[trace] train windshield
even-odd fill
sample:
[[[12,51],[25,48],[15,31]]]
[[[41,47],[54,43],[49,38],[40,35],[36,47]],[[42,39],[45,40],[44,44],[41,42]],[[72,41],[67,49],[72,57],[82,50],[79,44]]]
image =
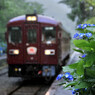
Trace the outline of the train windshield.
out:
[[[42,30],[42,43],[51,44],[57,43],[56,42],[56,31],[55,27],[43,27]]]
[[[9,30],[9,36],[8,40],[9,38],[9,43],[17,43],[15,44],[20,43],[22,42],[22,37],[21,28],[19,27],[9,27],[8,32]]]
[[[27,36],[27,42],[30,43],[36,43],[37,39],[37,32],[36,31],[38,30],[34,29],[28,29]]]

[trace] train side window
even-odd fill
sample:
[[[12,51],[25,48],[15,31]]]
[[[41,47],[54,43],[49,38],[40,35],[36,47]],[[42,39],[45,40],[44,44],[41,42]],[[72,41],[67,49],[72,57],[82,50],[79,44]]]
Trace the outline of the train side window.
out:
[[[22,42],[22,37],[21,28],[19,27],[9,27],[8,32],[9,30],[9,34],[8,39],[9,43],[14,43],[15,44],[16,43],[17,44]]]
[[[42,30],[42,40],[41,38],[42,43],[51,44],[57,43],[56,42],[56,31],[55,27],[43,27]]]
[[[37,41],[37,32],[36,31],[38,30],[34,29],[28,29],[27,36],[27,43],[36,43]]]

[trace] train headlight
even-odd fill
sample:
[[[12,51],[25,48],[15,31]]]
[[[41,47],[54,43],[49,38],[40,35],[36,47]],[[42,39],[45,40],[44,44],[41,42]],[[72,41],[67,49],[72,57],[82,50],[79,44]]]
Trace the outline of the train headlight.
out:
[[[45,55],[55,55],[55,50],[53,49],[49,49],[45,50]]]
[[[18,55],[19,54],[19,50],[17,49],[10,49],[9,52],[10,55]]]
[[[26,15],[26,21],[35,21],[33,22],[37,21],[37,17],[34,13],[33,15]]]
[[[19,53],[19,50],[14,50],[13,54],[14,53],[16,55],[20,54]]]
[[[50,50],[45,50],[45,55],[50,55]]]

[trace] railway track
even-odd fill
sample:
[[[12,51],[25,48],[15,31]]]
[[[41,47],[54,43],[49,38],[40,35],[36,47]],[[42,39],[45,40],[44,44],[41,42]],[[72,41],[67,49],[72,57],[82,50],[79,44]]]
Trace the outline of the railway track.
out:
[[[30,79],[32,80],[27,80],[23,81],[21,85],[12,91],[7,94],[10,95],[45,95],[45,94],[48,90],[52,82],[51,82],[47,84],[46,85],[43,81],[45,80],[41,79],[33,79],[35,80]]]
[[[6,63],[6,59],[7,57],[6,56],[2,56],[1,58],[0,56],[0,76],[7,74],[8,70],[7,67],[8,69],[8,65]]]

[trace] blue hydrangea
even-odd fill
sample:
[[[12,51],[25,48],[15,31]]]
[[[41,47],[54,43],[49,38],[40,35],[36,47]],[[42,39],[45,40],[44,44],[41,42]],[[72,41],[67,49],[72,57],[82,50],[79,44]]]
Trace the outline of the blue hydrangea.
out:
[[[65,75],[66,78],[69,78],[70,74],[69,72],[66,72]]]
[[[91,26],[91,24],[86,24],[89,26]]]
[[[95,26],[95,24],[80,24],[76,27],[79,28],[84,29],[88,26]]]
[[[77,94],[75,93],[77,92],[72,90],[72,94]]]
[[[79,35],[80,34],[76,33],[73,38],[77,38]]]
[[[92,26],[95,26],[95,24],[92,24]]]
[[[85,54],[81,56],[83,57],[82,58],[86,57],[86,54]]]
[[[87,27],[87,24],[83,24],[83,27]]]
[[[86,35],[88,38],[92,36],[92,33],[86,33]]]
[[[77,27],[78,28],[82,28],[80,23]]]
[[[73,87],[72,94],[76,94],[76,92],[74,88]]]
[[[79,90],[80,89],[74,89],[73,87],[72,94],[76,94]]]
[[[66,72],[65,75],[65,77],[69,79],[71,81],[73,81],[73,76],[69,74],[71,73]]]
[[[59,74],[56,79],[57,80],[58,80],[62,79],[63,75],[64,74]]]
[[[71,74],[69,77],[70,82],[71,81],[73,81],[73,76]]]
[[[86,35],[84,33],[80,33],[79,37],[82,38],[84,37],[82,36]]]

